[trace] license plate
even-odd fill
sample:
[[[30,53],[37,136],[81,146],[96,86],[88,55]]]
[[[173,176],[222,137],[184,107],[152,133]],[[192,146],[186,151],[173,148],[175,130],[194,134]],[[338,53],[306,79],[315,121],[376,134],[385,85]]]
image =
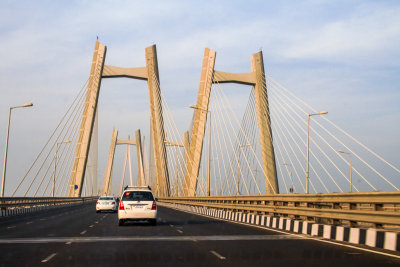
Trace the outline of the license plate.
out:
[[[142,205],[134,205],[135,208],[138,208],[141,209],[145,207]]]

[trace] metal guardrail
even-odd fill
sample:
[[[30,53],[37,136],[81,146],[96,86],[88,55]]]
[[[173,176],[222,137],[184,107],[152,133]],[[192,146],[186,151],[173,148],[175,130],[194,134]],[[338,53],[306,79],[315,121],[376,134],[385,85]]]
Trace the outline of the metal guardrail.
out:
[[[264,215],[287,217],[292,219],[296,219],[312,221],[319,223],[338,225],[363,226],[371,226],[379,228],[383,227],[387,228],[400,226],[400,192],[396,191],[394,192],[369,192],[347,193],[311,194],[288,194],[266,195],[232,196],[188,197],[180,197],[158,198],[161,202],[185,205],[202,207],[220,210],[242,212]]]
[[[57,207],[82,203],[99,199],[96,195],[92,197],[74,198],[63,198],[55,197],[57,198],[49,197],[28,197],[4,198],[0,198],[0,217],[12,216],[14,215],[23,214],[45,209]]]

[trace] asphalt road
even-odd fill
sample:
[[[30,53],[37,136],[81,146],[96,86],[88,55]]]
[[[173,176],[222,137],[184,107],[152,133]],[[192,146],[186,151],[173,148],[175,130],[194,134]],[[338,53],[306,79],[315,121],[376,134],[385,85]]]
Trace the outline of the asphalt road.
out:
[[[95,213],[95,203],[80,206],[50,211],[34,215],[26,215],[6,220],[0,220],[0,266],[170,266],[308,266],[400,266],[400,259],[375,253],[286,234],[234,223],[216,220],[163,207],[158,207],[158,226],[152,226],[146,223],[134,222],[118,227],[117,214],[111,213]]]

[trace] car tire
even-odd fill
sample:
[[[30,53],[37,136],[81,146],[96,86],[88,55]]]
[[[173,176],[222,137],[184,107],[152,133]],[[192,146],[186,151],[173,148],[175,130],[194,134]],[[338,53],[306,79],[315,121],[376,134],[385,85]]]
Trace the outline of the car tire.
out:
[[[118,222],[119,227],[120,226],[123,226],[124,222],[124,220],[120,219]]]
[[[96,213],[99,213],[101,211],[96,210]]]
[[[157,226],[157,220],[155,219],[151,219],[150,222],[150,224],[155,226],[156,224]]]

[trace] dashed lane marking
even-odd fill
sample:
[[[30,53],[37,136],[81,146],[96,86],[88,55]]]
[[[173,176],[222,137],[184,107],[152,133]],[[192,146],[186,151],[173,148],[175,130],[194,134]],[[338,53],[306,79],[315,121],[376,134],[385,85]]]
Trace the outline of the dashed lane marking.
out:
[[[183,231],[178,229],[177,230],[178,232],[182,234],[183,234]]]
[[[95,226],[93,225],[88,226],[91,228]]]
[[[174,225],[170,224],[169,225],[170,227],[174,227]]]
[[[215,251],[211,250],[210,252],[214,255],[221,260],[225,260],[227,258],[221,255]]]
[[[86,230],[85,230],[80,233],[82,235],[83,235],[88,231]]]
[[[69,245],[73,243],[71,241],[69,241],[65,243],[65,244]]]
[[[15,226],[11,226],[7,227],[7,229],[12,229],[17,227]]]
[[[25,223],[28,225],[34,223],[31,221],[29,222]]]
[[[95,221],[96,224],[100,223],[98,222],[100,221]]]
[[[45,263],[49,261],[55,256],[58,254],[56,253],[54,253],[52,254],[40,262]]]

